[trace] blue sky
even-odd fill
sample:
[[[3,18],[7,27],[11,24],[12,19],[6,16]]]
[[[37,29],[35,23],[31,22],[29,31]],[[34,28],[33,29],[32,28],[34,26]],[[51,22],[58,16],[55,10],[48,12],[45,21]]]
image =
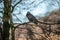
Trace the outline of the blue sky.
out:
[[[28,22],[28,20],[26,16],[26,14],[28,10],[29,12],[31,12],[31,14],[33,14],[37,19],[38,17],[43,17],[48,15],[46,15],[47,12],[51,12],[53,10],[59,9],[57,2],[55,1],[54,2],[51,0],[48,1],[48,0],[24,0],[22,2],[15,7],[13,14],[16,14],[16,16],[13,16],[13,21],[14,23],[24,23],[24,22]],[[12,3],[12,5],[16,4],[19,0],[13,0],[14,2]],[[53,4],[52,6],[51,4]],[[17,18],[19,18],[19,20]],[[21,20],[20,22],[19,20]],[[39,16],[37,17],[37,16]],[[18,17],[16,18],[16,17]],[[0,7],[1,7],[1,6]],[[49,14],[49,13],[48,13]],[[0,15],[1,15],[1,14]],[[22,22],[21,22],[22,21]]]

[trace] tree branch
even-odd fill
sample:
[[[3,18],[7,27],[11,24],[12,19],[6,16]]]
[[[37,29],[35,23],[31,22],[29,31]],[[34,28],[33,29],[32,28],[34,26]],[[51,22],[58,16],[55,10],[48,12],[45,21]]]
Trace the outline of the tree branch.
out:
[[[49,25],[51,25],[60,24],[60,20],[59,22],[44,22],[38,21],[38,23]]]
[[[12,13],[16,5],[20,3],[22,0],[21,0],[18,2],[13,6],[12,7]]]
[[[13,15],[21,22],[22,22],[14,13]]]
[[[3,13],[3,11],[0,11],[0,13]]]
[[[14,29],[18,28],[21,24],[22,25],[30,23],[31,22],[24,22],[26,23],[18,24],[18,25],[14,27]],[[17,24],[16,22],[15,24]]]

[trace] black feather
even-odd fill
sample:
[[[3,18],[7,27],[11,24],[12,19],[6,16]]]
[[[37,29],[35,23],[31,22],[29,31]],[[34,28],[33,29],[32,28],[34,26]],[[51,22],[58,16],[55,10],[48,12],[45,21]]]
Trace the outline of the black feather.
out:
[[[29,12],[28,11],[26,15],[29,21],[34,23],[37,24],[38,22],[38,20]]]

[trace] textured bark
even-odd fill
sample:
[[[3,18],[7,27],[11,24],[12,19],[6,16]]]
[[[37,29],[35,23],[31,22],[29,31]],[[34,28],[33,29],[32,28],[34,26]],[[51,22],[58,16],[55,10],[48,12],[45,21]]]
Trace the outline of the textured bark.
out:
[[[4,9],[3,20],[3,40],[9,40],[9,35],[10,25],[9,20],[10,22],[10,16],[9,16],[11,13],[11,0],[3,0],[4,2]]]

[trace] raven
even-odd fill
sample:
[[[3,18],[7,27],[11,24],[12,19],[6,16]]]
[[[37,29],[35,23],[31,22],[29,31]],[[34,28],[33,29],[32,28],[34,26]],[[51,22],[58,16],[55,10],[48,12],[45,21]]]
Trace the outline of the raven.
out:
[[[26,16],[30,22],[32,22],[36,24],[40,23],[44,24],[48,24],[49,26],[49,23],[39,21],[29,12],[27,12]]]
[[[29,12],[28,11],[26,15],[29,21],[34,23],[37,24],[38,22],[38,20]]]

